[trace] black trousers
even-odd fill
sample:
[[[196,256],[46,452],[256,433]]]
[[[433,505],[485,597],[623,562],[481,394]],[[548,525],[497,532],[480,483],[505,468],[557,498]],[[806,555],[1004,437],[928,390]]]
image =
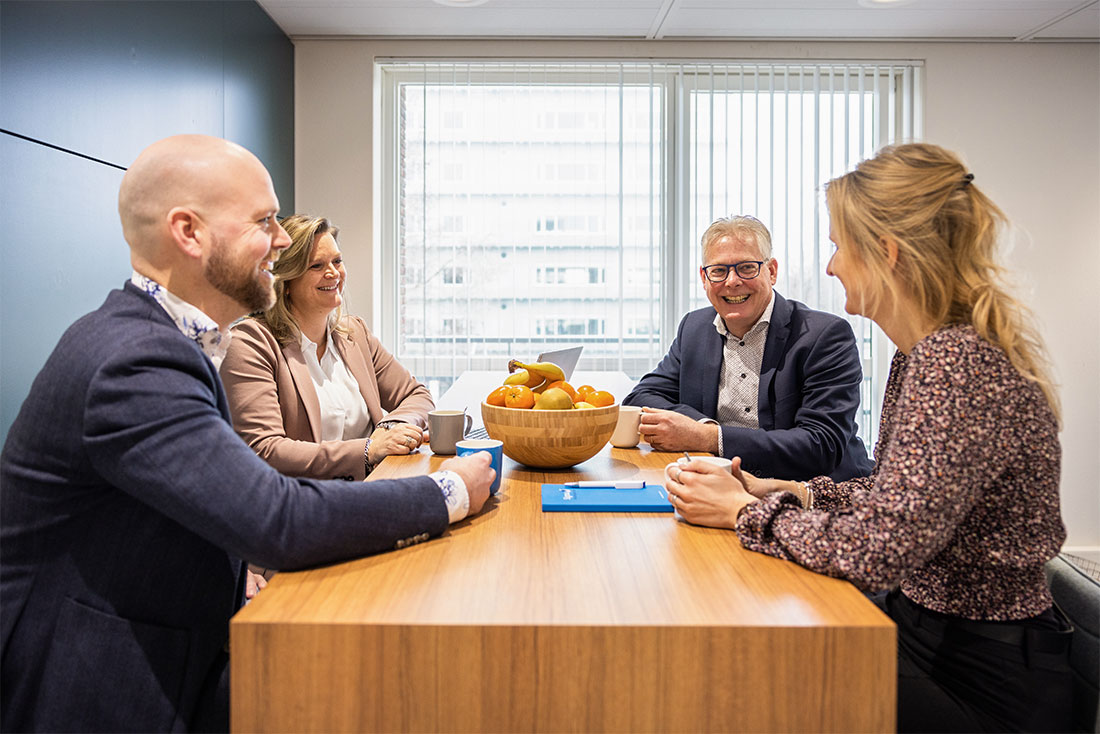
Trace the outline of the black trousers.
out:
[[[1014,622],[977,622],[935,612],[914,603],[895,589],[878,602],[898,626],[898,732],[1063,732],[1072,730],[1072,676],[1069,664],[1069,645],[1072,628],[1053,608],[1031,619]]]

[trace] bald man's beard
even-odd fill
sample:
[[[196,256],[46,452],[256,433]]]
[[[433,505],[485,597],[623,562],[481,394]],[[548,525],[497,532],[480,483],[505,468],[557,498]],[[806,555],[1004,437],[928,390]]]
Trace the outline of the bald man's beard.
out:
[[[272,278],[260,269],[260,262],[249,262],[242,258],[234,259],[229,253],[229,248],[220,240],[216,240],[209,260],[204,270],[204,274],[208,282],[220,292],[228,296],[243,307],[246,313],[253,313],[268,310],[274,303],[275,297]]]

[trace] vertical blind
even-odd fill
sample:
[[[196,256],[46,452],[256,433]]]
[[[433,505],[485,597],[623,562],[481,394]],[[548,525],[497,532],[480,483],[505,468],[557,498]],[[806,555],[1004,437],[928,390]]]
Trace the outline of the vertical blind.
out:
[[[699,280],[700,235],[716,217],[752,214],[769,226],[779,267],[778,291],[813,307],[843,315],[843,288],[824,271],[832,250],[821,185],[889,142],[918,138],[920,66],[914,63],[638,63],[434,62],[389,59],[378,64],[382,92],[381,167],[381,241],[376,249],[382,278],[376,300],[384,342],[437,395],[466,369],[505,370],[509,356],[530,359],[546,349],[584,344],[580,370],[620,369],[636,379],[654,366],[668,348],[680,318],[689,310],[708,305]],[[849,316],[862,352],[865,376],[860,436],[871,443],[891,348],[868,320]]]

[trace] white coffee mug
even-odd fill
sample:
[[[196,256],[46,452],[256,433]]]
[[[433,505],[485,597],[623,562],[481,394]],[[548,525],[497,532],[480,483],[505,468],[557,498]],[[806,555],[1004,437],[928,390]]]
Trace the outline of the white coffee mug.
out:
[[[674,462],[667,464],[665,468],[665,475],[667,479],[679,481],[680,473],[685,470],[682,467],[690,461],[695,461],[710,464],[721,468],[728,472],[732,473],[732,463],[730,459],[720,457],[708,456],[692,456],[690,459],[683,457]]]
[[[721,457],[709,456],[693,456],[690,460],[709,464],[721,468],[732,474],[732,463],[730,459]],[[689,461],[685,456],[678,461],[681,463],[686,463]]]
[[[611,446],[619,448],[629,448],[637,446],[640,440],[640,435],[639,431],[641,408],[637,406],[619,406],[618,420],[614,431],[610,439]]]

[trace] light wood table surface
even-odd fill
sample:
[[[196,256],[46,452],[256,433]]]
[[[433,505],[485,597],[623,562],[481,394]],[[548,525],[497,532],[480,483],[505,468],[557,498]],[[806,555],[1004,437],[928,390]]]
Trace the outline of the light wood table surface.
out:
[[[662,483],[664,465],[677,455],[652,451],[645,443],[635,449],[606,449],[570,471],[531,471],[505,457],[502,490],[479,515],[452,526],[442,537],[400,550],[309,571],[281,574],[231,621],[232,730],[236,732],[429,732],[888,731],[895,723],[895,627],[849,583],[817,575],[790,563],[744,550],[733,532],[688,525],[669,514],[541,513],[540,484],[581,479],[639,478]],[[435,471],[444,460],[423,447],[417,455],[387,458],[375,473],[378,478]]]

